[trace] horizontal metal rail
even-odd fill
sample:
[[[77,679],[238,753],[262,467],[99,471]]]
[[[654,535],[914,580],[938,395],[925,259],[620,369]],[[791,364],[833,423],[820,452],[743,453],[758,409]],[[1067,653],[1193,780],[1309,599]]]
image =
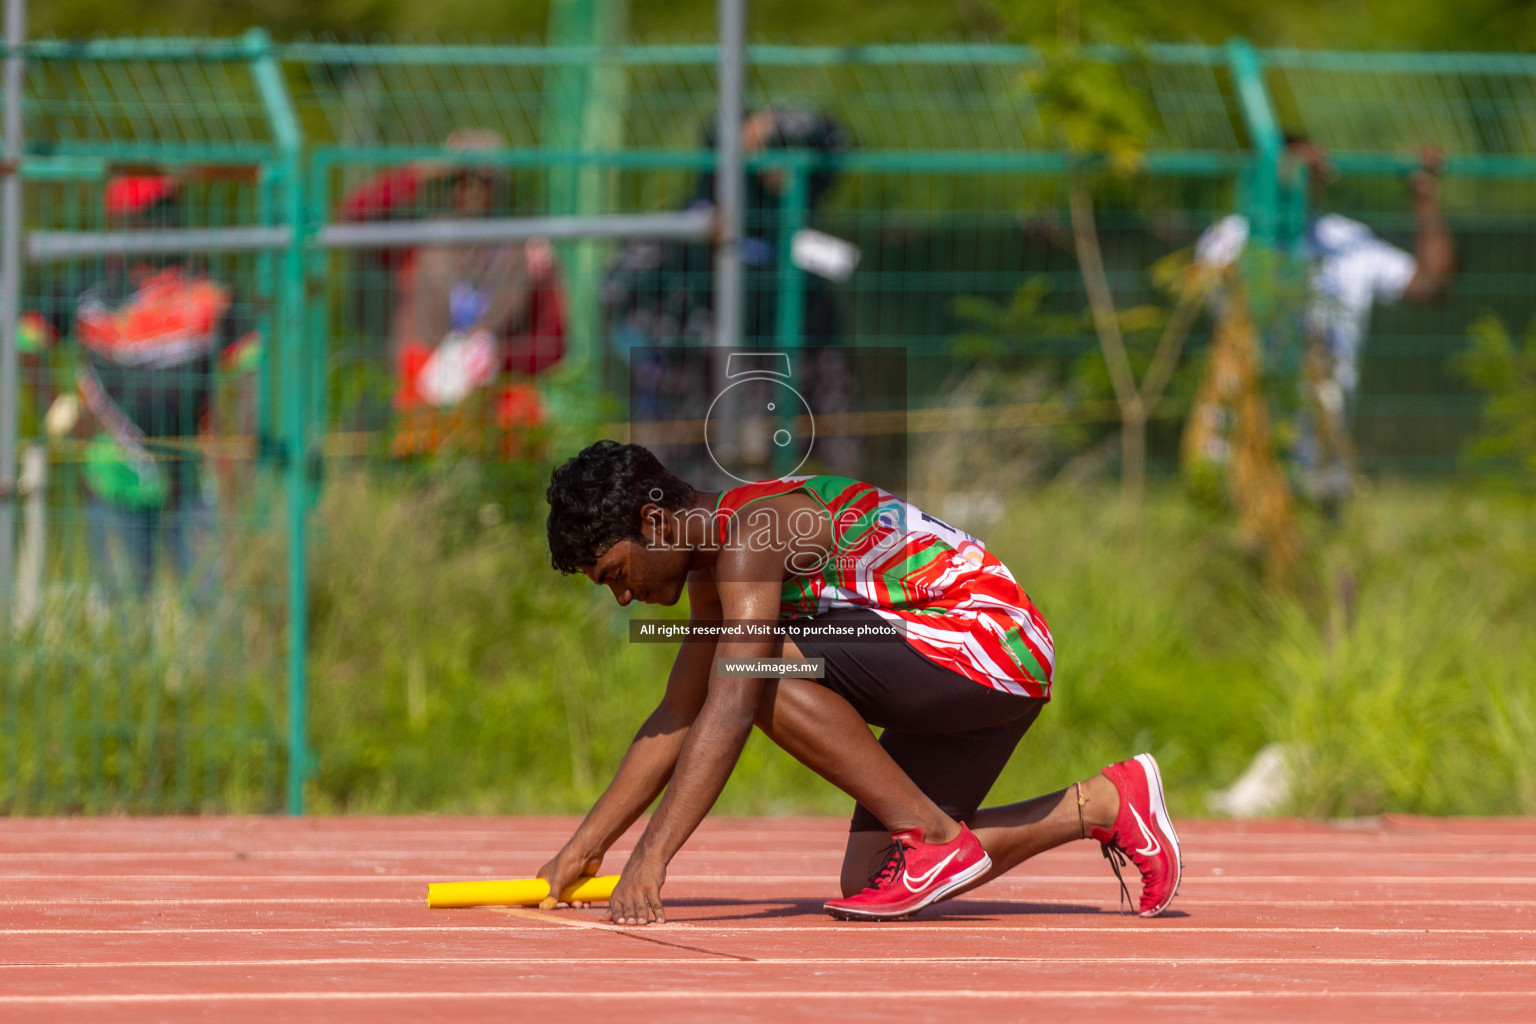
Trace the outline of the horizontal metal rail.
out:
[[[318,40],[272,45],[271,52],[280,62],[413,66],[484,64],[539,67],[601,64],[634,65],[712,65],[718,57],[714,44],[651,44],[617,47],[476,44],[360,43]],[[1037,64],[1041,57],[1035,47],[1012,44],[922,43],[831,46],[756,45],[747,47],[748,61],[760,67],[819,67],[848,64],[883,65],[955,64],[1021,66]],[[1472,73],[1529,75],[1536,66],[1536,53],[1343,51],[1271,48],[1257,50],[1265,67],[1372,73]],[[126,60],[244,60],[261,47],[244,36],[226,39],[154,38],[31,41],[18,48],[28,59],[103,61]],[[1088,59],[1113,63],[1143,58],[1154,63],[1223,67],[1226,59],[1222,46],[1156,43],[1135,47],[1093,45],[1082,48]]]
[[[715,44],[656,44],[607,48],[587,46],[556,47],[484,44],[383,44],[316,41],[278,45],[275,51],[279,61],[301,63],[335,63],[383,66],[417,66],[481,64],[528,67],[610,65],[633,66],[672,65],[714,65],[719,55]],[[746,47],[747,61],[756,67],[820,67],[836,65],[935,65],[964,64],[1018,67],[1040,64],[1040,52],[1032,46],[960,43],[829,46],[755,45]],[[1141,48],[1085,46],[1085,54],[1096,61],[1118,62],[1141,56],[1155,63],[1220,65],[1223,59],[1221,48],[1194,44],[1154,44]]]
[[[196,229],[160,229],[98,232],[52,231],[33,231],[26,238],[26,258],[35,263],[115,255],[136,255],[268,251],[285,247],[292,238],[292,230],[286,226],[252,226],[242,227]]]
[[[1346,51],[1285,49],[1260,49],[1259,53],[1265,68],[1296,69],[1365,74],[1483,74],[1527,76],[1536,74],[1536,54],[1527,53]]]
[[[517,168],[602,167],[633,171],[708,170],[713,166],[713,154],[708,150],[636,149],[603,152],[530,148],[515,148],[478,152],[451,152],[440,146],[372,146],[324,144],[313,147],[310,160],[318,171],[347,161],[382,166],[424,160],[451,160],[455,165]],[[25,181],[50,181],[106,177],[133,163],[132,156],[172,174],[184,167],[201,167],[206,175],[221,167],[240,168],[259,166],[271,159],[271,148],[250,146],[215,154],[210,146],[180,147],[149,144],[131,147],[105,142],[95,146],[81,145],[78,152],[22,157],[19,170]],[[1059,174],[1075,167],[1091,168],[1104,162],[1099,156],[1052,150],[866,150],[847,153],[830,162],[843,173]],[[1245,167],[1252,154],[1244,150],[1148,150],[1141,169],[1146,174],[1203,176],[1233,173]],[[1536,178],[1536,154],[1454,153],[1446,156],[1446,175],[1479,178]],[[1409,155],[1335,150],[1330,156],[1341,173],[1362,175],[1406,173],[1417,167],[1418,159]],[[752,154],[744,162],[749,169],[784,168],[814,162],[816,154],[803,150],[774,150]]]
[[[609,48],[476,44],[384,44],[313,41],[278,45],[275,54],[283,62],[415,66],[475,64],[526,66],[649,65],[712,65],[718,57],[714,44],[660,44]],[[841,65],[968,65],[1031,66],[1040,63],[1040,52],[1032,46],[1011,44],[923,43],[907,44],[832,46],[755,45],[747,47],[748,61],[758,67],[821,67]],[[1258,49],[1264,66],[1369,73],[1444,73],[1533,74],[1536,54],[1465,52],[1444,53],[1276,49]],[[1224,67],[1227,59],[1224,46],[1156,43],[1137,47],[1085,45],[1083,55],[1098,62],[1119,63],[1141,59],[1152,63]]]
[[[154,61],[221,61],[236,62],[246,60],[269,45],[248,33],[242,36],[218,38],[172,37],[132,37],[84,40],[46,39],[30,40],[15,48],[30,60],[68,60],[101,61],[145,60]]]
[[[714,154],[707,150],[638,149],[605,151],[584,151],[531,148],[512,148],[474,152],[453,152],[438,146],[403,145],[371,146],[329,144],[313,147],[312,168],[321,173],[331,166],[352,162],[383,166],[423,161],[448,161],[458,165],[516,168],[603,167],[634,171],[707,170],[714,166]],[[1057,175],[1076,168],[1090,169],[1104,165],[1104,158],[1095,154],[1074,154],[1059,150],[874,150],[849,152],[826,162],[842,173],[944,173],[962,175]],[[1245,167],[1250,157],[1245,151],[1167,150],[1146,152],[1141,170],[1152,175],[1217,175],[1233,173]],[[814,151],[787,149],[756,152],[743,161],[748,169],[784,169],[814,165],[818,158]]]
[[[276,142],[228,142],[212,141],[194,142],[141,140],[104,137],[93,139],[66,139],[46,142],[45,152],[24,154],[21,160],[23,168],[31,164],[95,160],[111,167],[199,165],[214,166],[251,166],[269,163],[279,157]]]
[[[374,223],[327,224],[318,231],[316,241],[322,248],[339,249],[388,248],[421,245],[477,244],[518,241],[541,237],[556,240],[591,238],[642,238],[662,240],[702,241],[710,237],[711,215],[706,211],[676,213],[603,215],[567,217],[527,217],[423,220]]]
[[[606,215],[575,217],[518,217],[467,219],[442,219],[372,223],[327,224],[319,228],[311,242],[328,249],[362,249],[433,245],[483,244],[543,238],[562,240],[589,238],[642,238],[662,240],[704,241],[711,235],[711,215],[707,210],[675,213]],[[251,226],[247,227],[90,232],[34,231],[26,239],[26,257],[34,263],[117,255],[150,255],[271,251],[288,246],[293,231],[287,226]]]

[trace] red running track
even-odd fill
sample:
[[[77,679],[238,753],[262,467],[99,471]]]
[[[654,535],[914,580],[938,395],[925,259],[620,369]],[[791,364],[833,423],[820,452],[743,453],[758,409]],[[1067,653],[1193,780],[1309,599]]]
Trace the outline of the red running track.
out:
[[[0,923],[0,1021],[400,1021],[557,1020],[564,1024],[658,1016],[661,1020],[923,1020],[983,1022],[1129,1013],[1140,1019],[1532,1021],[1536,1010],[1536,820],[1451,820],[1391,817],[1365,824],[1181,822],[1187,864],[1181,893],[1166,917],[1149,921],[1118,913],[1116,884],[1093,842],[1053,851],[985,888],[899,924],[835,923],[819,910],[835,884],[845,824],[829,819],[711,819],[671,866],[667,925],[623,930],[601,923],[599,911],[427,910],[428,880],[529,876],[568,835],[575,821],[552,818],[240,818],[8,820],[0,831],[4,916]],[[608,860],[616,871],[634,834]]]

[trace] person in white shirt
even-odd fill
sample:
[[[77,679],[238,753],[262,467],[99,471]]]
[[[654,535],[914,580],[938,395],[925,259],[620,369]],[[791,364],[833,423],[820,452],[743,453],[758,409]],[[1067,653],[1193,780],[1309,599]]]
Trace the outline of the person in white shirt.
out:
[[[1332,212],[1311,217],[1299,242],[1307,267],[1307,292],[1301,317],[1305,350],[1301,385],[1303,406],[1294,453],[1305,490],[1326,509],[1335,511],[1352,489],[1352,472],[1347,422],[1359,379],[1358,364],[1372,306],[1404,300],[1421,303],[1437,300],[1445,291],[1456,268],[1456,248],[1442,216],[1436,192],[1442,157],[1436,149],[1424,149],[1420,169],[1411,176],[1416,241],[1411,254],[1377,237],[1367,225]],[[1250,235],[1248,219],[1233,213],[1210,226],[1195,243],[1195,262],[1219,271],[1239,259]],[[1322,147],[1307,138],[1288,138],[1285,153],[1292,166],[1305,166],[1312,191],[1308,207],[1315,209],[1325,187],[1338,176]]]

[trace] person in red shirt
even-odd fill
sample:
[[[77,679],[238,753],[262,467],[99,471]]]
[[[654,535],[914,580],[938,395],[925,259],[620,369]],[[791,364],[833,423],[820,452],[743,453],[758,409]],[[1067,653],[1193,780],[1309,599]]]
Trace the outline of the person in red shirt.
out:
[[[553,367],[563,356],[563,298],[549,242],[538,239],[525,244],[423,247],[364,251],[361,270],[365,281],[357,320],[366,333],[388,334],[395,381],[393,404],[398,419],[392,450],[400,456],[433,452],[451,443],[480,447],[490,426],[500,437],[503,456],[521,455],[527,433],[544,421],[543,407],[531,379]],[[487,216],[503,204],[509,187],[505,174],[486,165],[456,165],[449,161],[425,161],[387,170],[345,194],[338,208],[338,220],[356,221],[401,219],[445,205],[445,215],[461,218]],[[449,150],[489,152],[503,144],[493,132],[463,128],[448,136]],[[510,378],[484,402],[488,386],[495,377]],[[390,310],[387,328],[378,314]]]

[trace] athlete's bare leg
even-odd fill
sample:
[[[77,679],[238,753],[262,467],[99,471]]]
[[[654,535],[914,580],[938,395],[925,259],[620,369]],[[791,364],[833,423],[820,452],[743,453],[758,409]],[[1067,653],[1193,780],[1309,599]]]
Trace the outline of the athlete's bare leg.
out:
[[[968,823],[992,859],[992,868],[969,888],[983,884],[1032,857],[1066,843],[1087,837],[1093,827],[1112,828],[1119,811],[1120,799],[1114,784],[1101,773],[1073,786],[1047,795],[1016,803],[980,809]]]
[[[845,699],[811,679],[787,678],[766,683],[755,721],[760,729],[790,754],[866,807],[891,831],[922,827],[928,842],[947,843],[959,833],[959,825],[919,789],[879,743],[857,711]],[[782,657],[803,657],[798,648],[786,641]]]
[[[788,678],[767,683],[759,707],[756,724],[782,748],[867,808],[891,831],[921,826],[929,842],[948,842],[958,831],[958,824],[927,797],[880,745],[858,712],[843,698],[813,680]],[[1042,852],[1084,837],[1092,826],[1112,827],[1119,808],[1119,796],[1112,783],[1101,774],[1062,791],[1014,804],[982,809],[968,823],[993,862],[990,871],[966,888],[974,888]],[[851,832],[841,872],[841,886],[844,896],[862,891],[891,841],[889,832]],[[803,657],[791,640],[784,643],[782,657]],[[1078,794],[1083,800],[1079,818]]]
[[[967,823],[993,861],[989,871],[957,892],[967,891],[995,878],[1028,859],[1053,848],[1088,836],[1088,830],[1094,827],[1112,828],[1119,809],[1119,796],[1112,783],[1101,774],[1078,784],[1084,801],[1081,822],[1078,815],[1078,786],[1018,803],[981,809]],[[845,896],[862,889],[870,875],[879,869],[881,858],[892,841],[886,832],[851,832],[844,859],[841,880]]]

